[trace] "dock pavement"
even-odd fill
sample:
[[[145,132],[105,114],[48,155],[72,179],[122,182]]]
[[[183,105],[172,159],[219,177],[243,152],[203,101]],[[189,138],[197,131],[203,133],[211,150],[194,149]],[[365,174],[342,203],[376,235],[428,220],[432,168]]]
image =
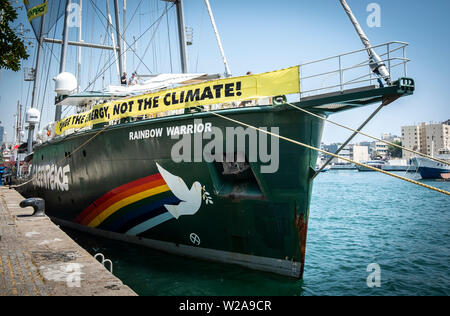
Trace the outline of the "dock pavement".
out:
[[[42,217],[29,217],[34,212],[32,207],[20,208],[19,204],[24,198],[16,191],[0,185],[0,296],[136,296],[135,292],[125,285],[87,252],[77,244],[46,216]]]

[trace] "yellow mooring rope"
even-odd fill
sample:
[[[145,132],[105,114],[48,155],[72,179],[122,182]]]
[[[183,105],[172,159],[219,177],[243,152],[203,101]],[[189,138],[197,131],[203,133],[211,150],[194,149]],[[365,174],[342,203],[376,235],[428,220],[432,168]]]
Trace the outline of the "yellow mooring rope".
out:
[[[95,134],[89,139],[85,142],[79,146],[66,156],[62,159],[57,162],[56,165],[60,164],[62,162],[73,155],[76,152],[86,145],[99,135],[105,131],[105,130],[111,126],[112,125],[107,125]],[[25,185],[33,181],[37,176],[38,175],[35,175],[29,180],[21,184],[17,185],[9,186],[10,190],[12,188],[14,189]]]
[[[287,141],[307,148],[313,150],[329,155],[366,168],[409,182],[450,196],[450,192],[410,179],[364,164],[354,161],[345,157],[340,156],[312,146],[294,140],[253,126],[227,117],[209,110],[203,108],[197,107],[199,109],[210,113],[214,115],[233,122],[256,130],[264,133]],[[60,160],[57,164],[61,163],[63,161],[72,155],[90,142],[100,134],[110,127],[110,125],[106,125],[105,127],[94,135],[84,143],[76,148],[72,153]],[[10,188],[15,188],[20,187],[33,181],[36,176],[34,176],[26,182],[19,185],[14,186],[10,186]]]
[[[286,104],[298,110],[325,121],[353,132],[357,133],[384,143],[401,149],[421,156],[444,164],[446,165],[450,165],[450,162],[445,161],[413,150],[407,148],[399,145],[376,137],[354,129],[330,120],[326,118],[306,110],[295,105],[290,103],[286,102]]]
[[[273,136],[309,149],[317,151],[346,161],[381,173],[388,175],[392,177],[412,183],[443,194],[450,195],[450,192],[410,179],[380,169],[361,163],[352,160],[326,151],[303,143],[271,132],[267,131],[245,123],[222,115],[209,110],[197,107],[197,108],[201,110],[206,111],[214,115],[238,124],[251,128],[269,135]]]

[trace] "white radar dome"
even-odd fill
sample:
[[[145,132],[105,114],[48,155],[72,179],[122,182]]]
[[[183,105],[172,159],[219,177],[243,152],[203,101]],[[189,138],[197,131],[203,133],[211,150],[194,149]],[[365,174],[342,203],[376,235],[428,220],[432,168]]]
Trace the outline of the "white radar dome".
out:
[[[35,108],[30,108],[26,113],[26,123],[33,124],[38,124],[40,119],[40,111]]]
[[[72,74],[67,72],[63,72],[58,75],[54,78],[55,84],[55,92],[60,95],[70,95],[76,88],[77,90],[77,81],[76,77]]]

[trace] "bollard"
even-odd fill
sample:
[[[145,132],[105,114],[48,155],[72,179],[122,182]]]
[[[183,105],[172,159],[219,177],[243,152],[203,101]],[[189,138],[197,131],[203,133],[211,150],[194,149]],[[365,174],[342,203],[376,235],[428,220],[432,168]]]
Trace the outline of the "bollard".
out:
[[[23,201],[18,205],[22,208],[24,208],[29,206],[33,207],[34,211],[34,213],[30,216],[35,217],[41,217],[45,216],[45,201],[41,198],[30,198]]]

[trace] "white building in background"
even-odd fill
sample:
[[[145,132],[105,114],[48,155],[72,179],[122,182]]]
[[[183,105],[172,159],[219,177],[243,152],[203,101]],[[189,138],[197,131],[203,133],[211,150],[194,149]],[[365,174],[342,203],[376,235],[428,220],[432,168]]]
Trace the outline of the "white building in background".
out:
[[[450,125],[448,125],[441,123],[436,124],[432,124],[426,125],[425,129],[426,137],[426,154],[432,156],[436,155],[441,150],[450,149],[449,134],[450,129]]]
[[[386,143],[382,142],[376,142],[375,145],[375,152],[383,158],[381,159],[385,159],[388,155],[388,145]]]
[[[353,160],[357,162],[362,162],[371,160],[370,159],[369,150],[369,146],[353,145]]]
[[[422,123],[418,125],[408,126],[402,127],[402,145],[407,148],[413,150],[429,155],[436,155],[441,150],[446,149],[450,149],[450,126],[447,121],[446,123],[436,123],[428,124]],[[415,155],[407,151],[403,151],[403,159],[409,159]]]
[[[402,138],[396,135],[392,135],[391,133],[383,133],[381,137],[381,139],[387,141],[392,142],[401,141],[402,139]]]
[[[348,159],[352,159],[353,155],[352,150],[352,146],[350,145],[348,145],[344,147],[338,155]],[[349,163],[348,161],[338,158],[337,161],[339,163],[345,164]]]

